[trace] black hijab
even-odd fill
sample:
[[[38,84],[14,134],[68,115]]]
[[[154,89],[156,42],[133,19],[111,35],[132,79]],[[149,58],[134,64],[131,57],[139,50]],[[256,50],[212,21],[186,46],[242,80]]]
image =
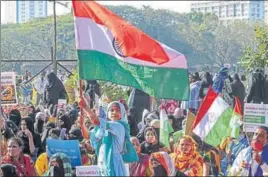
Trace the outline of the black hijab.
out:
[[[202,83],[206,84],[207,85],[212,85],[213,83],[213,81],[210,73],[208,72],[207,71],[204,75]]]
[[[52,72],[48,74],[47,77],[48,83],[46,85],[46,90],[48,91],[52,89],[57,89],[58,87],[59,91],[62,87],[64,87],[62,83],[58,77],[56,76],[54,72]]]
[[[27,130],[28,128],[29,130],[32,134],[34,137],[34,122],[31,117],[27,117],[22,120],[25,120],[27,126]]]
[[[44,127],[44,130],[42,134],[41,142],[44,148],[46,145],[46,140],[49,135],[49,131],[54,128],[56,127],[55,123],[51,122],[47,122]]]
[[[152,131],[154,133],[155,137],[155,138],[157,142],[156,144],[152,144],[148,142],[145,139],[145,141],[141,143],[141,152],[147,154],[149,154],[150,156],[151,153],[158,152],[160,148],[161,148],[165,147],[159,142],[157,133],[155,129],[156,128],[151,127],[147,127],[144,132],[144,138],[145,136],[147,131]]]
[[[71,121],[67,115],[63,115],[59,117],[59,121],[60,120],[64,122],[64,124],[59,127],[61,128],[66,128],[66,132],[68,133],[72,126],[72,122]]]
[[[130,108],[129,110],[128,121],[130,128],[130,135],[132,136],[136,136],[138,133],[137,121],[138,117],[136,116],[138,116],[137,112],[135,108]]]
[[[15,109],[14,109],[10,111],[9,116],[9,120],[13,121],[18,128],[20,125],[21,119],[21,115],[19,110]]]
[[[3,177],[18,177],[18,175],[16,171],[16,167],[10,164],[3,164],[2,166],[1,164],[1,169],[3,173]]]
[[[51,105],[56,105],[58,103],[58,99],[68,99],[67,96],[67,94],[63,84],[59,78],[52,72],[51,73],[47,75],[47,78],[48,82],[45,89],[44,96],[44,101],[47,106],[53,104]]]
[[[36,133],[42,134],[43,130],[44,121],[40,119],[36,119],[36,121],[34,125],[34,129]]]

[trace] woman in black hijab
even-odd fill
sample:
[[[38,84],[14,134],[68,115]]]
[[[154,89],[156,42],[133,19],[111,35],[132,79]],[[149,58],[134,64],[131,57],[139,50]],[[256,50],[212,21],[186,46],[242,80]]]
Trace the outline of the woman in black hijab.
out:
[[[10,111],[9,116],[9,120],[13,121],[18,128],[20,125],[21,119],[21,115],[19,110],[15,109],[14,109]]]
[[[67,93],[63,84],[55,74],[55,73],[52,72],[47,75],[48,84],[47,82],[47,84],[44,93],[44,102],[47,106],[47,107],[52,104],[52,105],[56,105],[57,104],[59,99],[68,99],[67,94]]]
[[[132,136],[136,136],[138,133],[137,120],[138,116],[137,118],[138,115],[137,112],[135,108],[130,108],[129,110],[129,114],[127,118],[128,118],[128,122],[130,127],[130,135]]]
[[[24,153],[29,155],[33,157],[34,161],[38,155],[44,152],[44,149],[41,144],[41,139],[39,134],[34,132],[34,124],[32,120],[33,119],[29,117],[25,117],[27,118],[22,119],[21,127],[21,131],[16,134],[23,140],[24,144],[23,151]],[[27,129],[29,130],[32,135],[34,145],[35,149],[34,153],[31,153],[30,145],[29,140],[30,142],[29,136],[27,133]]]
[[[51,122],[47,122],[44,127],[44,131],[43,131],[41,140],[42,146],[42,147],[46,147],[46,140],[49,135],[49,131],[54,128],[56,127],[55,123]]]
[[[70,128],[71,130],[72,124],[72,123],[68,116],[66,115],[63,115],[59,116],[59,124],[61,129],[64,128],[66,128],[66,132],[68,135]]]
[[[3,164],[2,166],[1,164],[2,175],[0,176],[7,177],[18,177],[18,175],[16,171],[16,167],[10,164]]]
[[[199,96],[202,100],[206,95],[209,87],[212,86],[213,82],[212,78],[209,72],[206,72],[203,77],[203,78],[199,92]]]

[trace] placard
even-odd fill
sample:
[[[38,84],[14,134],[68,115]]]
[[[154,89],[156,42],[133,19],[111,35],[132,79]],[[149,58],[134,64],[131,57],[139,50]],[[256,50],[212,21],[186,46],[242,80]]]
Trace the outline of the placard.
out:
[[[93,165],[89,166],[77,166],[76,169],[76,176],[101,176],[99,171],[99,167],[96,165]],[[126,176],[130,176],[129,173],[129,164],[125,164],[126,170]]]
[[[59,110],[64,109],[62,110],[66,110],[67,104],[67,100],[65,99],[60,99],[58,100],[57,109]]]
[[[58,153],[63,153],[67,155],[67,156],[70,160],[73,167],[75,166],[79,166],[82,164],[81,161],[81,157],[79,145],[79,141],[77,140],[65,140],[51,139],[47,139],[48,153],[49,156],[51,157],[53,154]]]
[[[244,115],[243,124],[244,122],[243,130],[246,132],[255,132],[255,131],[258,126],[267,126],[268,128],[268,105],[264,104],[256,104],[246,103],[244,107]]]
[[[16,88],[16,77],[15,72],[1,72],[1,104],[5,104],[8,105],[13,104],[17,104],[18,102]]]

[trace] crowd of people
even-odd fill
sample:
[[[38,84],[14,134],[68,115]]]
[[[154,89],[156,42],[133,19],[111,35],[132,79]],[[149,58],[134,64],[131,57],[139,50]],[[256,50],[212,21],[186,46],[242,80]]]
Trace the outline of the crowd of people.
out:
[[[263,176],[268,175],[268,126],[259,126],[253,135],[244,131],[243,126],[241,126],[239,139],[227,135],[218,146],[209,145],[198,136],[192,132],[183,135],[178,139],[174,139],[172,132],[169,137],[170,141],[170,149],[160,142],[160,119],[159,110],[149,110],[145,109],[140,113],[141,108],[136,104],[127,104],[125,100],[112,101],[96,101],[92,99],[91,91],[84,89],[79,102],[67,105],[65,109],[57,109],[58,99],[68,99],[64,86],[55,74],[53,72],[41,75],[39,82],[45,83],[42,88],[38,87],[39,100],[37,105],[30,104],[19,104],[15,106],[2,107],[3,115],[0,119],[0,125],[2,133],[1,152],[1,172],[4,177],[17,176],[76,176],[75,167],[71,165],[71,159],[64,153],[56,153],[50,156],[48,152],[47,139],[68,140],[78,140],[82,162],[82,166],[98,165],[100,176],[235,176]],[[238,97],[243,106],[243,102],[268,104],[268,81],[263,70],[257,69],[253,73],[252,80],[247,89],[241,80],[239,74],[235,74],[232,78],[224,66],[213,78],[209,72],[190,74],[190,96],[188,101],[174,101],[170,104],[160,105],[166,108],[170,124],[175,132],[186,129],[187,109],[196,115],[200,106],[210,87],[216,92],[232,107],[234,106],[234,98]],[[101,98],[100,92],[93,89],[94,99]],[[62,129],[66,130],[62,136]]]

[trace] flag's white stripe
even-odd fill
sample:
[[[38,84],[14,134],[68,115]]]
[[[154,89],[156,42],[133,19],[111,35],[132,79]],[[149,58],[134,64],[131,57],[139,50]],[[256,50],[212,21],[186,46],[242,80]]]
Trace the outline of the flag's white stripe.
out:
[[[168,119],[167,115],[163,109],[161,109],[160,112],[160,129],[165,130],[165,121],[168,121]]]
[[[108,54],[114,56],[119,59],[124,61],[125,62],[132,64],[147,66],[153,67],[176,68],[182,68],[187,69],[187,63],[186,59],[184,55],[180,53],[161,43],[160,43],[169,57],[170,61],[161,65],[156,64],[151,62],[146,62],[136,59],[129,57],[123,58],[118,55],[114,49],[112,44],[113,36],[109,29],[106,27],[102,25],[96,24],[93,20],[86,18],[79,17],[75,17],[75,22],[76,44],[76,48],[80,50],[94,50]]]
[[[200,136],[202,140],[204,140],[213,127],[217,121],[218,119],[222,114],[229,106],[219,95],[214,101],[213,103],[205,115],[193,131],[196,135]]]

